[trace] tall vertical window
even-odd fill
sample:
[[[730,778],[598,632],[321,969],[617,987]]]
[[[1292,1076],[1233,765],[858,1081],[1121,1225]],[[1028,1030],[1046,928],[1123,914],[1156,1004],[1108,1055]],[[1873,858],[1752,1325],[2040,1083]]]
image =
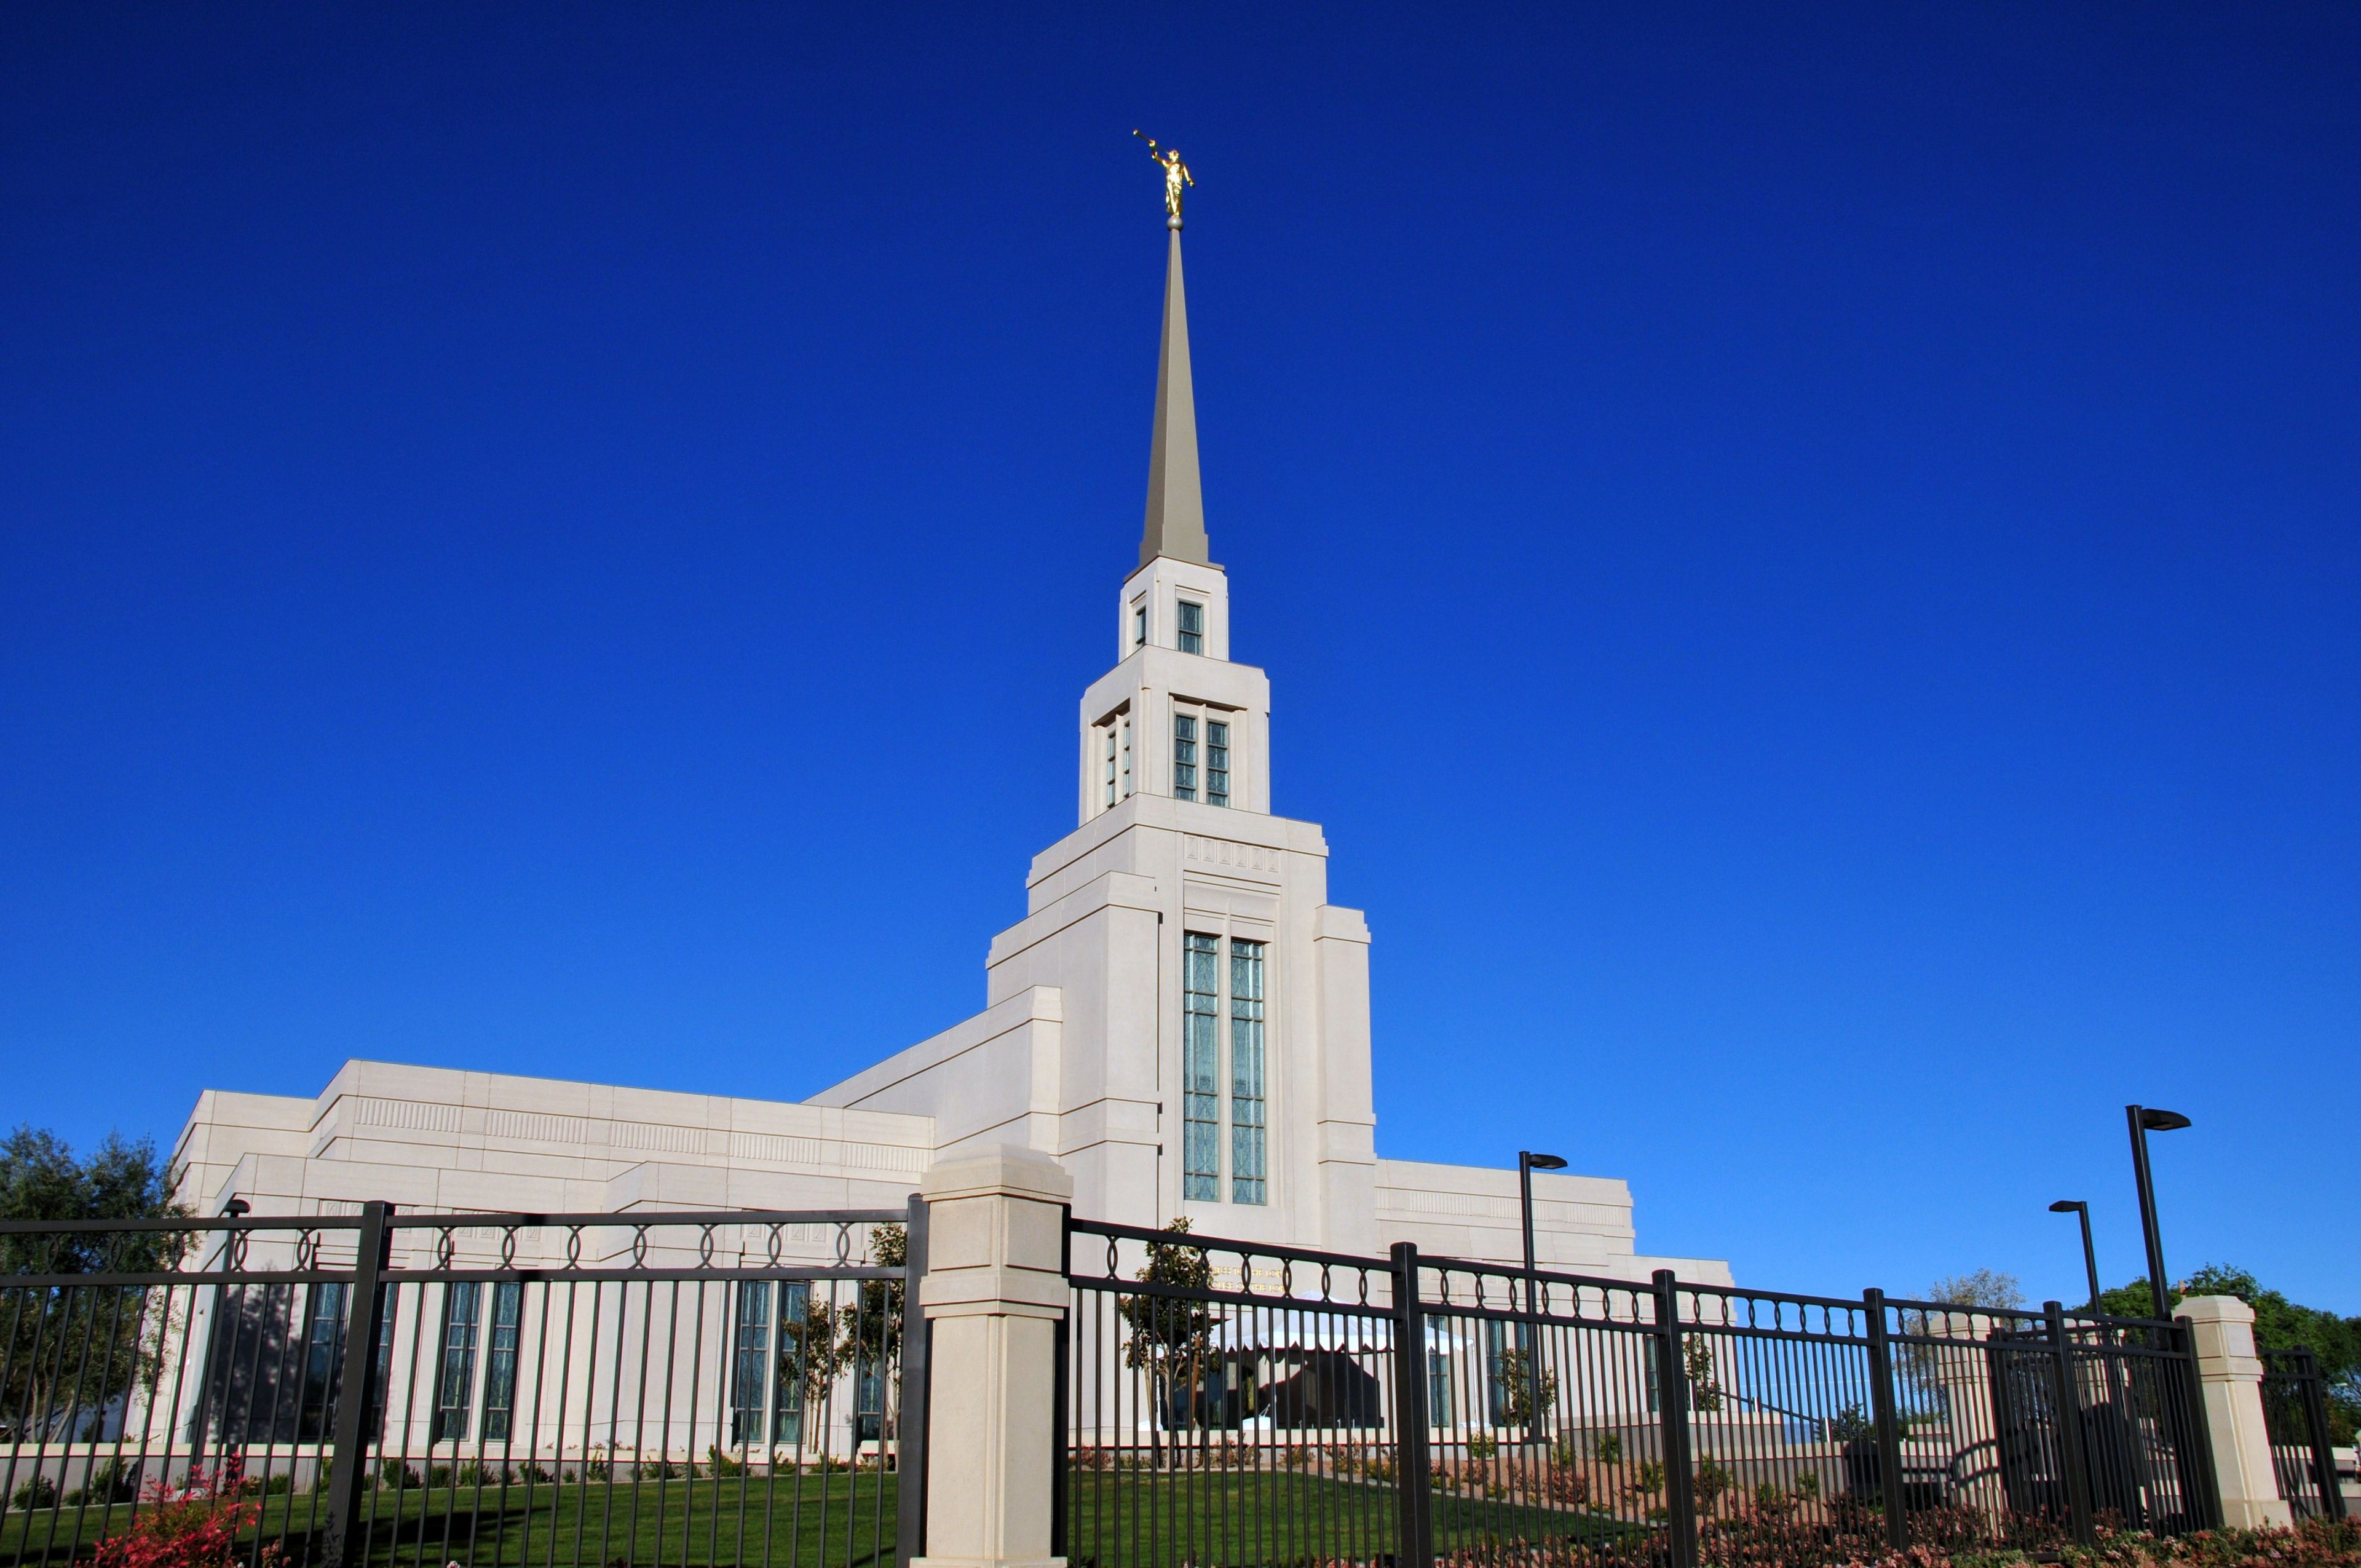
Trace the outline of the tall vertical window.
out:
[[[808,1368],[816,1362],[824,1362],[827,1352],[807,1341],[832,1325],[832,1319],[817,1325],[810,1321],[809,1283],[798,1281],[784,1284],[779,1293],[772,1442],[798,1445],[804,1439],[803,1417]]]
[[[764,1416],[770,1368],[770,1319],[772,1285],[764,1280],[742,1283],[738,1289],[732,1364],[731,1399],[731,1442],[734,1446],[766,1442]]]
[[[1490,1424],[1499,1427],[1510,1424],[1510,1396],[1504,1376],[1504,1353],[1508,1347],[1502,1323],[1488,1320],[1484,1324],[1485,1379],[1487,1393],[1487,1418]]]
[[[304,1376],[299,1408],[298,1439],[309,1441],[324,1440],[332,1434],[335,1391],[340,1380],[346,1318],[345,1303],[348,1286],[325,1282],[309,1287],[304,1347]]]
[[[522,1282],[500,1282],[493,1285],[489,1332],[486,1349],[483,1438],[487,1442],[505,1440],[511,1436],[522,1309]]]
[[[1209,719],[1206,724],[1205,797],[1208,804],[1219,806],[1228,806],[1230,791],[1230,769],[1229,724]]]
[[[1132,760],[1132,721],[1127,712],[1118,721],[1120,731],[1120,786],[1122,798],[1128,798],[1134,791]]]
[[[1264,979],[1264,943],[1233,939],[1231,946],[1231,1132],[1232,1201],[1244,1204],[1262,1204],[1267,1201]]]
[[[1218,1080],[1219,938],[1191,931],[1184,936],[1183,970],[1182,1106],[1182,1197],[1189,1200],[1219,1201],[1220,1107]]]
[[[1143,646],[1147,640],[1148,609],[1143,601],[1134,607],[1132,624],[1132,642],[1135,647]]]
[[[1448,1426],[1453,1422],[1451,1360],[1448,1352],[1430,1348],[1427,1354],[1427,1418],[1431,1425]]]
[[[1103,774],[1103,806],[1111,807],[1117,803],[1117,752],[1118,747],[1117,724],[1111,720],[1105,727],[1104,744]]]
[[[1194,801],[1197,797],[1198,772],[1198,718],[1182,713],[1175,718],[1174,764],[1174,795],[1177,799]]]
[[[445,1286],[435,1407],[430,1427],[429,1442],[463,1441],[468,1436],[480,1302],[480,1283],[454,1281]]]
[[[1199,654],[1203,653],[1203,628],[1204,613],[1202,605],[1183,599],[1178,602],[1178,650],[1185,653]]]

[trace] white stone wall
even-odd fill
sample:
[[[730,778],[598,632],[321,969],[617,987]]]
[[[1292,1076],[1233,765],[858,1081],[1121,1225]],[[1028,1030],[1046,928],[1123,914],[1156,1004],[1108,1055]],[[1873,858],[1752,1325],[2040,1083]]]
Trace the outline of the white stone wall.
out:
[[[409,1212],[592,1212],[640,1209],[897,1207],[932,1158],[936,1135],[931,1119],[920,1116],[352,1060],[318,1096],[304,1098],[204,1091],[174,1148],[182,1200],[209,1213],[236,1195],[262,1213],[346,1212],[364,1200],[386,1200]]]

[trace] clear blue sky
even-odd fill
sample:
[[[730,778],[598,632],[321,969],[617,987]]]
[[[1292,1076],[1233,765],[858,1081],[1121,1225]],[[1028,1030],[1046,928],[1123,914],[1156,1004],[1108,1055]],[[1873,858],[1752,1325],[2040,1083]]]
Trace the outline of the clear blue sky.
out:
[[[1200,181],[1187,233],[1209,528],[1235,584],[1235,652],[1274,676],[1277,807],[1327,825],[1334,895],[1371,918],[1381,1151],[1488,1163],[1532,1145],[1633,1183],[1643,1248],[1728,1256],[1752,1283],[1903,1291],[1982,1265],[2076,1299],[2080,1258],[2053,1197],[2092,1200],[2110,1282],[2139,1272],[2120,1106],[2136,1099],[2197,1118],[2157,1146],[2171,1266],[2236,1262],[2312,1302],[2361,1312],[2353,1206],[2361,976],[2361,14],[2351,7],[2037,5],[1246,10],[692,6],[9,6],[0,41],[0,1121],[172,1135],[202,1086],[313,1093],[349,1055],[796,1098],[980,1006],[985,940],[1020,915],[1027,858],[1071,827],[1074,698],[1109,660],[1111,602],[1140,527],[1164,231],[1137,125],[1185,149]]]

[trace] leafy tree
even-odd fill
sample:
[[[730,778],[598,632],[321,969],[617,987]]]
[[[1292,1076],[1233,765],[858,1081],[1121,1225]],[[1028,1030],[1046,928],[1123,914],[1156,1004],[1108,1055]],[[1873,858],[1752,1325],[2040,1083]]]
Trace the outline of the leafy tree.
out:
[[[1715,1375],[1715,1364],[1710,1345],[1702,1338],[1692,1336],[1683,1342],[1684,1371],[1691,1390],[1692,1408],[1700,1412],[1714,1413],[1722,1410],[1725,1394]]]
[[[1195,1425],[1194,1397],[1212,1350],[1217,1319],[1211,1303],[1144,1293],[1126,1297],[1119,1311],[1128,1332],[1123,1355],[1127,1367],[1149,1370],[1160,1409],[1170,1414],[1174,1391],[1186,1389],[1191,1395],[1186,1419]],[[1205,1249],[1182,1242],[1150,1242],[1147,1262],[1136,1276],[1141,1282],[1199,1289],[1211,1286],[1211,1265]],[[1176,1218],[1168,1223],[1168,1232],[1185,1234],[1191,1228],[1188,1218]]]
[[[2333,1441],[2340,1445],[2351,1444],[2361,1423],[2361,1316],[2350,1317],[2290,1302],[2283,1293],[2263,1287],[2252,1273],[2227,1265],[2207,1264],[2167,1291],[2169,1306],[2192,1296],[2233,1295],[2256,1310],[2256,1343],[2267,1349],[2308,1348],[2313,1352],[2326,1385]],[[2115,1316],[2153,1317],[2148,1281],[2144,1277],[2103,1293],[2101,1310]]]
[[[160,1161],[152,1140],[127,1142],[112,1133],[85,1158],[77,1158],[69,1146],[52,1133],[22,1124],[0,1142],[0,1221],[126,1220],[179,1217],[190,1212],[171,1200],[178,1175]],[[168,1267],[187,1244],[185,1234],[158,1233],[129,1239],[69,1233],[53,1236],[0,1236],[0,1273],[81,1274],[108,1270],[144,1271]]]
[[[1558,1375],[1543,1366],[1537,1367],[1530,1376],[1526,1350],[1510,1344],[1499,1351],[1497,1376],[1500,1391],[1502,1424],[1521,1427],[1536,1424],[1539,1417],[1533,1407],[1534,1385],[1537,1381],[1541,1412],[1554,1408],[1559,1387]]]
[[[53,1285],[18,1288],[0,1344],[0,1405],[36,1423],[58,1426],[60,1435],[111,1403],[128,1398],[135,1382],[153,1385],[175,1310],[169,1290],[135,1287]],[[152,1141],[127,1142],[112,1134],[84,1158],[52,1133],[23,1125],[0,1142],[0,1220],[69,1222],[182,1217],[189,1212],[171,1199],[177,1174],[159,1160]],[[195,1238],[189,1232],[71,1232],[0,1235],[0,1276],[70,1277],[111,1272],[156,1273],[172,1269]],[[34,1354],[41,1346],[59,1347],[47,1356]]]
[[[1972,1309],[2019,1310],[2026,1304],[2018,1277],[1992,1268],[1980,1268],[1966,1274],[1936,1279],[1928,1288],[1928,1299],[1943,1304]]]

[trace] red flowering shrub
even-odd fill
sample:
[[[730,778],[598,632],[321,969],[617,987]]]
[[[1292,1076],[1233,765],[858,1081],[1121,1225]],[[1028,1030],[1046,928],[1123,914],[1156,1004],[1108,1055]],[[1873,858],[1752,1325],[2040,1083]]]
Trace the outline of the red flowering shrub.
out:
[[[234,1568],[244,1555],[237,1543],[238,1534],[259,1520],[260,1504],[240,1499],[247,1489],[239,1459],[230,1458],[211,1473],[192,1465],[177,1487],[159,1479],[145,1489],[135,1520],[127,1530],[99,1541],[93,1568]],[[264,1545],[260,1559],[267,1568],[276,1568],[281,1555],[276,1542]]]
[[[2103,1530],[2092,1547],[2066,1543],[2042,1548],[2043,1558],[2073,1568],[2361,1568],[2361,1522],[2310,1519],[2290,1529],[2228,1530],[2169,1538]],[[2030,1568],[2037,1560],[2023,1549],[1986,1546],[1957,1551],[1919,1544],[1901,1553],[1873,1546],[1867,1533],[1844,1529],[1798,1533],[1784,1542],[1763,1533],[1702,1532],[1699,1558],[1716,1568]],[[1478,1544],[1434,1554],[1435,1568],[1662,1568],[1667,1558],[1661,1543],[1587,1543],[1566,1540],[1534,1541],[1518,1540]]]

